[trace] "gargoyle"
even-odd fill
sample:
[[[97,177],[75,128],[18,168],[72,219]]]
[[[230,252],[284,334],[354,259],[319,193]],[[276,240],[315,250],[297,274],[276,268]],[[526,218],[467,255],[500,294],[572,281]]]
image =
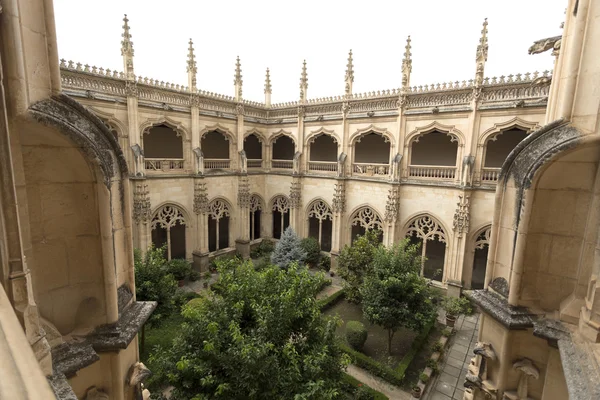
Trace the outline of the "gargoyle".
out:
[[[557,50],[556,46],[558,45],[558,49],[560,49],[560,44],[562,36],[556,36],[552,37],[543,39],[535,41],[533,45],[530,47],[528,51],[530,55],[535,54],[539,54],[551,49]]]

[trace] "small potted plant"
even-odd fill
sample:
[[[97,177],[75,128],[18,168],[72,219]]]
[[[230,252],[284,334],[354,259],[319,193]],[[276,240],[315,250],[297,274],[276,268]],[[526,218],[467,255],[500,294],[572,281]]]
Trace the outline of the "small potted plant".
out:
[[[421,382],[423,382],[425,384],[429,381],[430,377],[425,373],[421,373],[419,378]]]
[[[461,315],[466,313],[470,307],[469,300],[463,297],[457,298],[451,298],[449,297],[444,300],[443,307],[446,313],[446,325],[453,328],[457,318]]]
[[[417,398],[417,399],[421,397],[421,388],[418,386],[413,386],[411,393],[413,398]]]

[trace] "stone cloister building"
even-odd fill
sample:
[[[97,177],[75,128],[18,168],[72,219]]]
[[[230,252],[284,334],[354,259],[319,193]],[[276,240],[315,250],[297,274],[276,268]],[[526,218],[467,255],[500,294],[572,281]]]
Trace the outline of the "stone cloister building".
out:
[[[276,238],[290,225],[302,236],[315,236],[334,263],[339,252],[356,234],[378,228],[386,245],[407,237],[423,243],[423,274],[450,295],[467,294],[481,311],[479,338],[466,379],[465,399],[600,399],[600,207],[600,94],[600,23],[600,0],[568,0],[562,35],[535,42],[529,53],[552,50],[556,57],[553,73],[524,73],[495,78],[486,77],[487,20],[474,44],[475,56],[472,81],[410,87],[411,49],[407,39],[398,89],[359,94],[353,92],[353,65],[350,53],[341,96],[309,100],[307,64],[300,66],[300,99],[291,103],[271,104],[272,87],[267,69],[264,103],[244,101],[241,62],[235,64],[233,97],[201,91],[192,42],[187,57],[187,85],[175,85],[135,75],[131,30],[125,18],[122,44],[123,72],[58,60],[52,0],[3,0],[0,7],[0,367],[0,399],[140,399],[147,370],[138,361],[137,335],[156,304],[136,301],[132,250],[166,242],[170,258],[185,257],[204,269],[211,257],[239,250],[246,257],[251,247],[264,238]]]
[[[272,83],[267,68],[264,89],[265,101],[261,103],[244,100],[241,61],[235,63],[233,96],[208,93],[199,89],[193,42],[188,43],[187,85],[177,85],[135,75],[132,28],[125,16],[121,49],[124,73],[62,60],[60,66],[63,91],[79,101],[103,121],[119,142],[129,166],[132,190],[134,246],[141,249],[167,243],[169,257],[193,260],[199,268],[205,268],[210,257],[236,250],[247,257],[250,247],[265,237],[277,238],[288,225],[301,235],[318,238],[323,251],[330,252],[333,262],[342,248],[367,229],[381,229],[384,244],[391,244],[408,235],[421,242],[426,257],[423,274],[459,294],[461,288],[483,287],[495,188],[503,161],[520,141],[543,124],[551,78],[549,71],[489,78],[484,75],[488,49],[486,20],[478,43],[474,37],[475,56],[472,81],[411,87],[411,38],[407,38],[398,89],[359,94],[353,92],[353,59],[350,51],[344,80],[339,79],[344,95],[313,100],[308,97],[308,63],[299,66],[300,100],[281,104],[271,104]],[[182,54],[181,71],[186,57]]]

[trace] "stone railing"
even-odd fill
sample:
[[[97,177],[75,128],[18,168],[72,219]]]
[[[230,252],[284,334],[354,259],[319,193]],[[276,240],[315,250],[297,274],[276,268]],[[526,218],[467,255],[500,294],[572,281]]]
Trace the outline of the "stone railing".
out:
[[[328,173],[332,173],[337,172],[338,166],[338,165],[337,161],[329,162],[331,161],[309,161],[308,164],[308,171],[323,173],[323,172]]]
[[[247,168],[263,168],[263,160],[261,159],[247,159]]]
[[[149,158],[145,158],[145,168],[146,172],[159,171],[163,172],[170,171],[182,171],[184,168],[184,159],[163,159]]]
[[[293,160],[277,160],[273,159],[271,162],[271,168],[274,169],[293,169]]]
[[[386,163],[387,164],[379,163],[353,163],[353,175],[362,176],[367,176],[384,177],[389,175],[390,169],[390,165]]]
[[[451,180],[455,179],[456,175],[456,166],[439,166],[417,165],[410,165],[408,177],[411,178],[423,179],[442,180]]]
[[[496,168],[484,167],[483,169],[482,167],[481,178],[481,182],[484,183],[495,183],[498,181],[501,169],[502,168]]]
[[[229,159],[204,159],[204,168],[207,169],[230,169],[230,167],[231,163]]]

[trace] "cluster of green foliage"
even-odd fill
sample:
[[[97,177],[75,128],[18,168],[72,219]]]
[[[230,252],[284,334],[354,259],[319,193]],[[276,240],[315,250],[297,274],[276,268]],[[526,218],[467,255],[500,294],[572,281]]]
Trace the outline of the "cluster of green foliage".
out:
[[[452,335],[452,329],[448,328],[446,328],[442,331],[442,335],[448,338],[449,337]]]
[[[136,289],[136,299],[142,301],[155,301],[159,304],[148,321],[152,325],[159,324],[162,320],[166,318],[176,309],[175,296],[178,287],[176,279],[169,270],[169,266],[167,261],[164,257],[164,248],[158,248],[151,246],[147,251],[144,257],[137,248],[134,252],[135,283]]]
[[[421,265],[420,249],[410,243],[408,238],[389,248],[379,247],[375,250],[370,272],[364,278],[364,282],[360,289],[362,300],[363,313],[369,321],[382,327],[388,331],[388,353],[391,353],[391,345],[394,334],[401,326],[419,333],[436,316],[436,308],[432,300],[434,296],[428,282],[420,275]]]
[[[171,348],[159,350],[151,359],[161,367],[155,372],[164,382],[174,386],[173,399],[276,399],[285,398],[306,399],[333,399],[341,395],[343,371],[349,360],[335,343],[335,330],[339,321],[322,316],[315,297],[321,285],[321,280],[292,264],[287,270],[271,266],[257,272],[250,261],[230,260],[219,265],[219,293],[210,293],[191,302],[182,309],[185,320]]]
[[[446,297],[443,302],[443,307],[449,317],[450,316],[457,317],[464,314],[470,314],[473,312],[471,302],[465,297],[461,297],[457,298],[451,297]]]
[[[318,240],[312,237],[308,237],[301,240],[300,245],[302,249],[306,254],[305,262],[309,267],[313,268],[319,266],[321,259],[321,249]]]
[[[271,263],[278,266],[283,269],[286,269],[293,264],[301,265],[305,262],[307,255],[301,245],[301,241],[291,227],[287,227],[282,235],[280,239],[277,243],[273,252],[271,255]]]
[[[274,241],[272,241],[268,239],[262,239],[260,243],[250,252],[250,257],[253,259],[257,259],[262,257],[269,256],[273,251],[275,246],[273,242]]]
[[[346,290],[342,289],[325,298],[318,301],[318,305],[322,312],[326,311],[328,309],[343,299],[345,295],[345,291]]]
[[[187,279],[192,275],[192,267],[190,262],[184,259],[175,259],[168,261],[167,266],[169,272],[173,274],[174,278],[179,281]]]
[[[439,366],[438,361],[432,359],[428,359],[426,365],[433,371],[431,372],[435,373],[439,372]]]
[[[342,382],[344,390],[350,397],[351,399],[356,400],[360,399],[364,400],[368,399],[373,400],[388,400],[389,398],[380,392],[373,389],[367,385],[359,381],[353,377],[345,373],[344,373]]]
[[[346,330],[345,334],[347,342],[352,348],[356,350],[361,351],[366,341],[368,336],[368,332],[364,324],[359,321],[348,321],[346,324]]]
[[[419,377],[420,381],[424,383],[427,383],[429,381],[430,377],[430,376],[424,373],[421,373]]]
[[[341,252],[338,261],[338,274],[344,279],[344,283],[346,290],[346,297],[348,301],[359,303],[361,300],[360,288],[364,278],[370,271],[376,249],[380,246],[379,239],[380,231],[367,231],[364,236],[360,236],[349,246],[345,246]]]
[[[326,272],[329,272],[331,268],[331,258],[329,257],[322,257],[320,262],[319,265],[319,269],[320,269]]]

